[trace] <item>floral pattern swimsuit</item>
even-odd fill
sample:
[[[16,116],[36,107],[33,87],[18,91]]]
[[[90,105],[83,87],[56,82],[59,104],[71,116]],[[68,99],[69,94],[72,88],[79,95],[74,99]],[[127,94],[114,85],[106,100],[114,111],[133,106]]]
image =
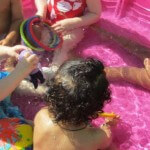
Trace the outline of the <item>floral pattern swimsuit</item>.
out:
[[[22,114],[18,107],[13,105],[11,101],[10,96],[9,96],[4,99],[4,100],[0,102],[0,150],[32,150],[32,135],[33,135],[32,131],[32,127],[27,123],[22,115]],[[9,74],[8,72],[4,72],[0,71],[0,80],[8,76]]]

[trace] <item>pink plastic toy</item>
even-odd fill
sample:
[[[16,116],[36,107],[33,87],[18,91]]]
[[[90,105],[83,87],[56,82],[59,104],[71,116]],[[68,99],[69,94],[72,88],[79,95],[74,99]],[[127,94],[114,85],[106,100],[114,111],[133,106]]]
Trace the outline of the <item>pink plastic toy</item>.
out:
[[[39,62],[38,65],[36,69],[31,72],[30,77],[31,77],[31,81],[36,89],[38,86],[38,82],[39,80],[41,84],[45,82],[45,80],[41,71],[40,70],[40,66],[41,66]],[[23,58],[26,53],[35,54],[31,51],[29,50],[25,50],[21,52],[18,59],[19,59],[19,60]]]

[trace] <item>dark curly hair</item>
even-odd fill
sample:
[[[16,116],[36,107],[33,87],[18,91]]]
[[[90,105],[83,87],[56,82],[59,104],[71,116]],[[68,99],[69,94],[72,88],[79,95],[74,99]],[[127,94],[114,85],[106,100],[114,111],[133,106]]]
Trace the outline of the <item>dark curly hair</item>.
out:
[[[110,91],[108,87],[109,85],[104,72],[104,68],[103,64],[99,61],[94,59],[88,58],[90,59],[78,59],[65,62],[58,70],[56,74],[53,79],[49,82],[49,89],[47,93],[47,97],[46,99],[48,103],[49,109],[49,110],[54,116],[57,123],[60,121],[64,123],[68,123],[72,125],[80,125],[98,117],[98,112],[103,112],[103,108],[105,101],[109,102],[110,100]]]

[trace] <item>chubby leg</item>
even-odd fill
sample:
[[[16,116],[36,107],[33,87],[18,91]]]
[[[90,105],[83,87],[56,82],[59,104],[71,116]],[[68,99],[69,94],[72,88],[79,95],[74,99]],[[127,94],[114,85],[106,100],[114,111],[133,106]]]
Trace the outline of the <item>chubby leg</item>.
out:
[[[69,59],[69,51],[73,49],[82,39],[84,36],[84,32],[83,28],[77,28],[79,29],[75,29],[71,31],[65,33],[63,37],[63,41],[64,39],[62,47],[56,50],[55,49],[54,56],[52,62],[52,64],[55,64],[59,66],[66,60]]]
[[[39,97],[43,96],[46,92],[47,90],[47,86],[42,84],[41,84],[35,89],[32,83],[28,80],[24,80],[22,81],[21,81],[20,85],[16,88],[14,92],[16,94],[14,95],[25,96],[34,96]]]
[[[53,79],[53,77],[58,69],[58,67],[54,66],[50,66],[52,67],[47,68],[49,67],[43,67],[42,69],[42,73],[46,81],[44,84],[39,84],[37,88],[35,89],[33,85],[30,81],[30,79],[23,80],[20,84],[16,89],[14,93],[20,95],[26,95],[31,96],[35,95],[36,96],[40,96],[40,97],[46,93],[47,89],[48,89],[47,84],[52,77]]]
[[[106,67],[105,69],[106,75],[108,79],[108,80],[113,81],[123,80],[134,84],[139,85],[149,90],[150,90],[150,59],[145,59],[144,64],[145,64],[145,68],[129,67]]]

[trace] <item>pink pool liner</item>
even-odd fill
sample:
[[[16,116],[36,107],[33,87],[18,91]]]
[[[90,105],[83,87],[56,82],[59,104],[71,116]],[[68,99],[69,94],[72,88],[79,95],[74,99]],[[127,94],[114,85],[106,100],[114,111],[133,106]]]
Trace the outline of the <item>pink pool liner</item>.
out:
[[[122,81],[113,82],[109,85],[112,91],[112,102],[106,105],[104,110],[108,112],[114,112],[120,115],[121,121],[116,128],[113,129],[114,138],[113,140],[119,150],[150,150],[150,97],[150,93],[142,88]],[[150,48],[150,0],[102,0],[103,8],[102,16],[99,21],[98,25],[102,28],[104,28],[108,31],[127,38],[137,42]],[[90,57],[97,58],[103,61],[106,66],[132,66],[143,67],[143,63],[134,56],[131,56],[124,48],[119,46],[119,44],[112,41],[108,40],[101,39],[99,35],[95,32],[89,29],[86,33],[83,41],[77,46],[76,51],[80,56],[85,57]],[[35,97],[29,98],[24,97],[13,100],[15,104],[19,105],[24,114],[27,119],[33,119],[34,115],[45,104]],[[24,14],[26,18],[32,15],[34,15],[36,11],[33,0],[23,0]],[[99,119],[93,121],[94,125],[97,126],[101,124],[102,121],[100,117]]]

